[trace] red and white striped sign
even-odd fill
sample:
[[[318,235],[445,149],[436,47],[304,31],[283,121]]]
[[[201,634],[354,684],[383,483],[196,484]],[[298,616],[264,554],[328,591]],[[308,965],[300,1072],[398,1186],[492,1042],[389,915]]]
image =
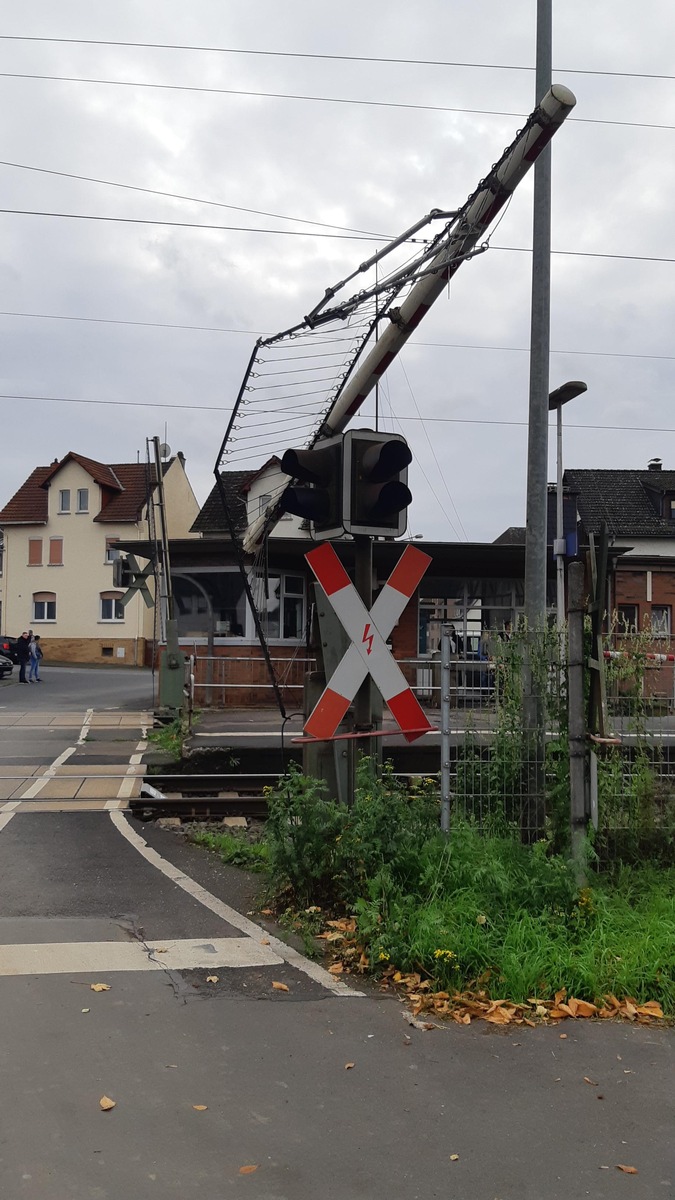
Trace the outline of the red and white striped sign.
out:
[[[362,683],[370,674],[407,740],[412,741],[433,728],[428,720],[402,672],[386,646],[386,639],[415,591],[432,559],[414,546],[407,547],[370,611],[365,606],[331,544],[327,541],[304,556],[352,641],[305,725],[305,732],[318,739],[328,739],[333,736]]]

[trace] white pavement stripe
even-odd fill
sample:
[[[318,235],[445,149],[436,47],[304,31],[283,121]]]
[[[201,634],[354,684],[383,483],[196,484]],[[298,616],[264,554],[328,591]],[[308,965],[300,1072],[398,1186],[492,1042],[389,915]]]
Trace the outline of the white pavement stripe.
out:
[[[137,941],[125,942],[80,942],[3,945],[0,956],[0,976],[89,973],[94,974],[135,971],[189,970],[205,968],[239,968],[280,965],[283,960],[266,946],[254,942],[248,937],[213,939],[159,940],[151,946]]]
[[[269,934],[262,928],[217,898],[166,860],[146,843],[128,823],[123,812],[110,811],[110,818],[118,830],[146,860],[205,907],[259,944],[263,936],[269,944],[270,951],[279,955],[281,959],[305,974],[335,995],[343,997],[363,997],[364,993],[356,990],[330,975],[325,969]]]
[[[44,774],[30,786],[20,799],[32,799],[42,791],[49,781],[53,779],[59,766],[61,766],[70,756],[76,752],[76,747],[74,746],[63,751],[46,770]]]
[[[15,814],[13,810],[11,811],[3,811],[0,815],[0,831],[2,831],[11,820]]]
[[[77,744],[82,745],[86,740],[93,713],[94,712],[93,708],[88,708],[86,712],[85,718],[81,729]]]

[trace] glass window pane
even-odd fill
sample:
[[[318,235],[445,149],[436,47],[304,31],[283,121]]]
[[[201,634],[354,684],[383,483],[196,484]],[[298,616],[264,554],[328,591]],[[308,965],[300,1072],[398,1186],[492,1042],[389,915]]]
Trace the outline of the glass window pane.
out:
[[[285,594],[304,596],[304,580],[303,576],[287,575],[284,578],[284,588]]]
[[[302,597],[292,597],[286,596],[284,600],[284,623],[283,634],[284,638],[297,639],[301,639],[303,635],[304,615],[304,601]]]

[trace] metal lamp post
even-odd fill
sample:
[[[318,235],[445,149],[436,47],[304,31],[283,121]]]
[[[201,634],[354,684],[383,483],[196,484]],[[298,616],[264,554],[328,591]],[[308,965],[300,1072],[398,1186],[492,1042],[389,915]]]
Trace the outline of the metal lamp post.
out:
[[[556,560],[556,601],[557,627],[559,631],[564,627],[565,617],[565,599],[564,562],[566,550],[563,521],[563,483],[562,408],[564,404],[587,391],[587,383],[580,381],[568,381],[550,393],[548,407],[550,412],[555,410],[557,415],[557,470],[556,493],[556,537],[554,545],[554,553]]]

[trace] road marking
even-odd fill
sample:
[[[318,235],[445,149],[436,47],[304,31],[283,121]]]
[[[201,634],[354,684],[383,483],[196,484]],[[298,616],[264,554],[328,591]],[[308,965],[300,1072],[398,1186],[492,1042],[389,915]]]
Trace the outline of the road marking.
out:
[[[92,707],[86,710],[84,722],[82,726],[78,740],[77,745],[81,745],[85,743],[89,730],[93,713],[94,711]]]
[[[337,996],[344,997],[363,997],[364,993],[356,990],[330,975],[328,971],[266,932],[263,928],[247,918],[217,898],[165,859],[145,842],[129,824],[123,812],[111,811],[110,818],[120,834],[153,866],[205,907],[258,943],[263,935],[268,942],[270,951],[279,955],[281,959],[297,969]]]
[[[21,801],[19,799],[14,801],[9,801],[0,806],[0,811],[5,812],[12,812],[17,809],[20,805]]]
[[[13,810],[11,811],[3,811],[0,815],[0,832],[4,829],[11,820],[15,814]]]
[[[121,942],[80,942],[3,945],[0,963],[0,976],[60,974],[105,974],[134,971],[193,970],[203,968],[236,968],[280,965],[284,960],[267,947],[246,937],[214,939],[157,940],[153,945],[137,941]]]
[[[76,752],[76,747],[72,746],[61,753],[47,769],[43,775],[31,785],[23,795],[22,798],[28,800],[33,798],[41,792],[50,780],[54,778],[58,769],[70,756]]]

